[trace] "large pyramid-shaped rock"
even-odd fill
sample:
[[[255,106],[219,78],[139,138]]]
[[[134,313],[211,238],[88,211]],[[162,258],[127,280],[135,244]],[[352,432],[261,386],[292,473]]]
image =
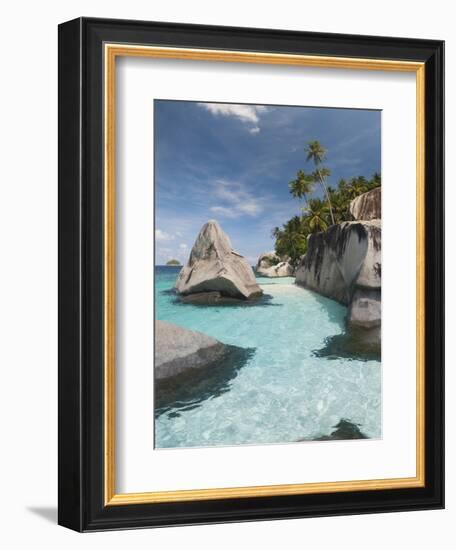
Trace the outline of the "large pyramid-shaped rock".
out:
[[[229,238],[222,230],[216,221],[210,220],[202,228],[193,247],[187,264],[181,271],[177,279],[176,288],[178,292],[184,295],[213,292],[217,292],[223,297],[243,299],[251,299],[261,295],[262,291],[256,282],[255,276],[251,267],[245,258],[233,250]]]

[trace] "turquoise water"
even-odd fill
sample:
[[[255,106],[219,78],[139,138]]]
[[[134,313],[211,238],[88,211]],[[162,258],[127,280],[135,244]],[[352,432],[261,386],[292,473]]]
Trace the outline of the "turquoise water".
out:
[[[254,305],[224,306],[198,306],[180,303],[172,291],[179,269],[172,267],[156,267],[156,318],[208,334],[224,343],[251,349],[248,359],[233,369],[217,390],[212,393],[206,391],[162,408],[156,412],[155,431],[155,446],[159,448],[295,442],[304,439],[314,439],[331,433],[342,417],[360,425],[361,431],[370,438],[381,438],[381,363],[375,360],[364,361],[355,359],[318,357],[313,352],[322,348],[328,336],[339,334],[343,331],[346,308],[335,302],[295,285],[292,278],[269,279],[257,278],[265,294],[264,299]]]

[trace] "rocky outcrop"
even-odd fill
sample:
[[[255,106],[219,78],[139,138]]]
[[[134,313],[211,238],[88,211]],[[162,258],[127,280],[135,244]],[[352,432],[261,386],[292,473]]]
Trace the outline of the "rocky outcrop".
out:
[[[256,271],[257,275],[274,278],[275,277],[289,277],[294,275],[294,270],[287,258],[279,258],[274,251],[261,254],[257,262]]]
[[[381,219],[381,187],[378,187],[360,195],[350,202],[350,212],[355,220],[366,220]]]
[[[171,409],[178,409],[190,404],[193,408],[207,399],[213,399],[230,390],[230,383],[255,354],[255,348],[245,348],[224,344],[204,334],[186,329],[164,321],[156,321],[155,336],[155,368],[154,401],[156,417]]]
[[[201,333],[185,329],[176,325],[163,321],[156,321],[155,330],[155,379],[160,380],[169,378],[188,370],[206,367],[222,358],[225,353],[225,346],[215,339]]]
[[[327,231],[313,234],[309,238],[307,251],[296,271],[296,283],[315,291],[348,306],[347,320],[349,325],[369,329],[379,329],[381,321],[381,220],[346,222],[332,226]]]
[[[193,247],[187,264],[180,272],[176,284],[176,290],[184,296],[202,293],[210,293],[211,299],[215,298],[213,293],[218,293],[222,297],[234,298],[244,300],[256,298],[262,295],[262,291],[256,282],[255,276],[251,267],[243,256],[233,250],[229,238],[222,230],[216,221],[210,220],[202,228]]]

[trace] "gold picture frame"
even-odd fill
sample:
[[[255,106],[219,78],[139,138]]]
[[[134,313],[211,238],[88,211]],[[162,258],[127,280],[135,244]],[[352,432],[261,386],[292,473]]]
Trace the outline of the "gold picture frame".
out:
[[[104,47],[105,71],[105,138],[104,142],[105,164],[105,258],[105,379],[105,504],[109,506],[116,505],[170,502],[303,494],[424,487],[425,483],[424,422],[424,339],[425,305],[424,295],[425,237],[425,219],[424,215],[425,163],[424,139],[425,131],[425,72],[424,63],[403,61],[245,52],[112,44],[106,43]],[[143,57],[159,59],[172,59],[263,64],[378,71],[413,72],[416,76],[416,167],[417,217],[416,222],[417,272],[416,379],[416,477],[407,478],[375,479],[366,480],[223,488],[217,489],[186,490],[119,494],[115,489],[115,447],[115,275],[115,180],[116,60],[120,57]]]

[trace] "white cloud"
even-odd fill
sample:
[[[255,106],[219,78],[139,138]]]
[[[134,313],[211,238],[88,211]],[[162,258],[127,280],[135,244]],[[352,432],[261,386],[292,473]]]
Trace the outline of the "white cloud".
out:
[[[158,256],[163,258],[165,257],[169,260],[171,256],[172,258],[173,250],[169,248],[157,247],[156,251],[157,255]]]
[[[233,203],[237,203],[248,194],[243,188],[240,184],[232,183],[231,184],[223,180],[217,180],[216,184],[215,193],[216,197],[227,201]]]
[[[174,238],[174,236],[163,231],[159,229],[156,229],[155,232],[155,237],[156,241],[166,241],[173,240]]]
[[[230,218],[236,218],[243,215],[256,216],[263,211],[263,206],[260,199],[255,197],[241,184],[237,182],[228,182],[225,180],[217,180],[214,194],[217,199],[224,201],[227,205],[215,205],[210,207],[210,211],[219,215]]]
[[[188,248],[187,244],[183,243],[182,242],[179,246],[180,249],[185,251],[185,250],[189,249]]]
[[[223,216],[223,217],[234,218],[238,217],[241,213],[234,207],[233,207],[212,206],[211,208],[210,206],[210,211],[216,214]]]
[[[262,212],[263,208],[256,199],[252,199],[238,205],[238,208],[240,211],[252,216],[256,216],[258,214]]]
[[[226,104],[222,103],[199,103],[200,106],[216,116],[223,116],[236,118],[242,122],[253,124],[255,125],[248,130],[252,134],[256,134],[261,131],[258,125],[260,120],[259,114],[267,111],[267,107],[256,105]]]

